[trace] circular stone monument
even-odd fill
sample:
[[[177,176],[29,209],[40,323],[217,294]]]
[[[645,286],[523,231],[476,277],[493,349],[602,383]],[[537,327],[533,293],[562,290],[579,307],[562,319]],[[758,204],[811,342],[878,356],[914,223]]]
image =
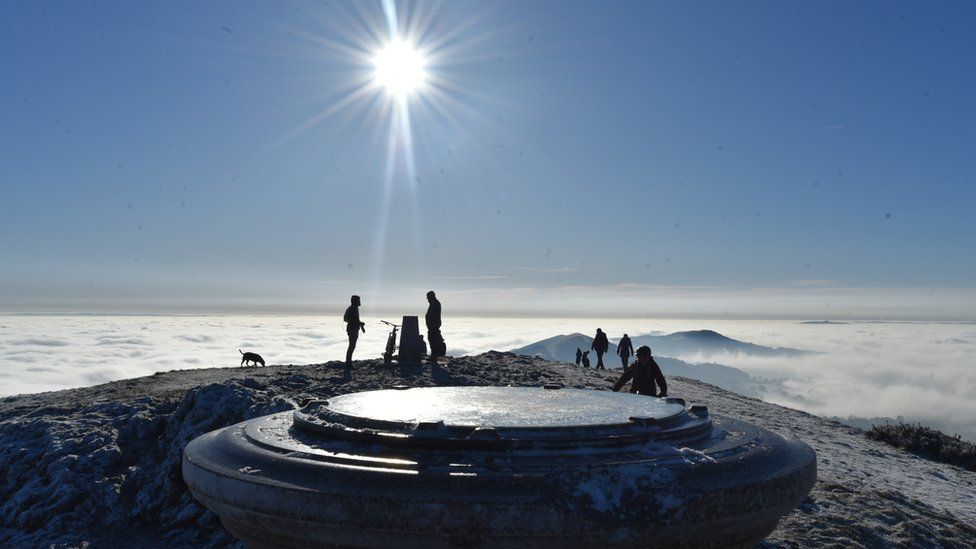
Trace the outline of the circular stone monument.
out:
[[[544,388],[494,387],[439,387],[370,391],[311,402],[300,410],[261,417],[203,435],[186,446],[182,473],[194,496],[219,516],[227,529],[252,547],[354,546],[359,547],[480,547],[684,546],[733,547],[754,545],[774,529],[780,517],[804,500],[816,479],[816,456],[810,447],[733,418],[710,415],[704,406],[686,406],[683,400],[548,386]]]

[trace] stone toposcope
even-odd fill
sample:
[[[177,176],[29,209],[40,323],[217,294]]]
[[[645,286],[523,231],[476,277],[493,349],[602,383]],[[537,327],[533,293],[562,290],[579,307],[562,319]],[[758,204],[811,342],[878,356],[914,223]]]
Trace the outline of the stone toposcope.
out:
[[[435,387],[370,391],[311,402],[299,410],[257,418],[198,437],[185,448],[182,474],[194,496],[219,516],[227,529],[252,547],[352,546],[357,547],[480,547],[685,546],[732,547],[753,545],[774,530],[779,518],[803,501],[816,480],[816,459],[811,447],[742,421],[709,413],[704,406],[686,406],[684,400],[549,386],[542,388],[506,387]]]

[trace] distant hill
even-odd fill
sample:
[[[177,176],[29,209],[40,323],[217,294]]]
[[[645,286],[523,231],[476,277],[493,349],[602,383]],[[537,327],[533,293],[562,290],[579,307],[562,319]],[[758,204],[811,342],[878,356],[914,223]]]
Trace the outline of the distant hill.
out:
[[[810,351],[784,347],[767,347],[733,339],[711,330],[681,331],[666,335],[639,335],[631,338],[635,349],[641,345],[649,346],[655,356],[674,357],[730,353],[769,357],[774,356],[788,357],[809,354]],[[576,349],[589,350],[593,340],[591,336],[574,333],[555,336],[512,350],[515,354],[541,357],[551,361],[564,362],[574,362]],[[610,360],[605,359],[605,364],[609,367],[619,367],[620,363],[616,356],[617,346],[612,343],[609,352]],[[591,361],[595,361],[595,353],[590,352]]]
[[[747,396],[755,398],[762,398],[769,386],[779,389],[782,383],[778,380],[765,380],[754,377],[739,369],[719,364],[709,363],[694,364],[668,357],[656,357],[655,360],[661,368],[663,373],[668,379],[675,375],[695,379]]]
[[[723,353],[740,354],[769,357],[778,357],[798,356],[812,353],[808,351],[785,347],[767,347],[730,338],[711,330],[698,330],[678,332],[666,335],[644,335],[631,337],[635,348],[640,345],[648,345],[656,356],[666,356],[677,357],[700,354],[719,354]]]
[[[823,320],[816,321],[810,321],[800,322],[800,324],[811,325],[838,325],[851,324],[848,322],[839,321]]]
[[[594,338],[578,333],[554,336],[510,351],[514,354],[539,357],[556,362],[575,362],[575,354],[578,347],[585,352],[590,350]],[[612,343],[604,361],[607,367],[620,367],[620,360],[616,358],[617,346]],[[596,358],[596,352],[590,352],[591,363],[595,364]]]
[[[657,361],[666,377],[682,376],[700,380],[751,397],[760,398],[768,387],[779,387],[779,380],[766,380],[755,378],[736,368],[714,363],[706,363],[694,364],[666,356],[660,356],[660,352],[652,346]],[[555,336],[512,350],[513,354],[537,357],[556,362],[574,362],[576,349],[589,350],[594,338],[578,333]],[[646,338],[653,338],[664,347],[671,349],[686,349],[688,353],[701,352],[718,352],[713,349],[728,350],[732,345],[719,346],[715,340],[708,335],[702,336],[702,332],[681,332],[668,336],[641,336],[633,338],[635,349]],[[612,343],[610,350],[604,358],[606,367],[619,369],[622,365],[616,354],[617,346]],[[738,341],[710,332],[718,336],[723,341],[742,345],[741,349],[750,349],[755,354],[772,349]],[[596,365],[595,352],[590,352],[591,365]],[[695,343],[703,344],[703,347],[695,347]]]

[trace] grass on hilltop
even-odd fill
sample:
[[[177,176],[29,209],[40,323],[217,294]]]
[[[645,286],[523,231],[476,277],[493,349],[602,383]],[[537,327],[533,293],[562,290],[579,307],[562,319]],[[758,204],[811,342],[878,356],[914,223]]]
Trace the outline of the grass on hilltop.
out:
[[[884,442],[928,459],[959,466],[971,471],[976,471],[976,444],[965,441],[958,435],[950,436],[920,424],[900,423],[894,424],[873,425],[865,434],[868,438]]]

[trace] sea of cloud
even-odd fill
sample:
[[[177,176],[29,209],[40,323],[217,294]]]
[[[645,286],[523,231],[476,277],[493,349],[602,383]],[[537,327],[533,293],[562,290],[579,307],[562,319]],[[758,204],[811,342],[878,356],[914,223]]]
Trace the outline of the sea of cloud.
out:
[[[690,361],[711,361],[739,368],[754,376],[784,380],[779,388],[769,385],[771,390],[763,399],[825,416],[868,418],[901,416],[907,421],[919,421],[976,442],[976,408],[972,405],[976,397],[976,323],[859,323],[826,325],[759,323],[729,334],[734,337],[773,346],[787,346],[819,351],[815,354],[785,358],[761,357],[742,355],[688,355],[680,358]]]
[[[825,416],[889,417],[920,421],[976,441],[976,323],[884,323],[806,324],[794,321],[676,320],[630,319],[533,319],[446,317],[443,332],[452,355],[511,349],[555,335],[577,332],[591,334],[600,326],[615,340],[623,334],[667,333],[684,330],[711,329],[733,338],[762,345],[794,347],[818,352],[800,357],[774,358],[737,354],[698,354],[675,357],[692,362],[714,362],[735,367],[757,377],[781,380],[770,384],[764,399]],[[176,369],[239,366],[239,350],[259,352],[269,364],[311,364],[343,359],[347,344],[340,317],[302,316],[198,316],[0,315],[0,396],[78,387]],[[363,317],[368,329],[360,338],[355,358],[380,357],[389,329],[376,318]]]

